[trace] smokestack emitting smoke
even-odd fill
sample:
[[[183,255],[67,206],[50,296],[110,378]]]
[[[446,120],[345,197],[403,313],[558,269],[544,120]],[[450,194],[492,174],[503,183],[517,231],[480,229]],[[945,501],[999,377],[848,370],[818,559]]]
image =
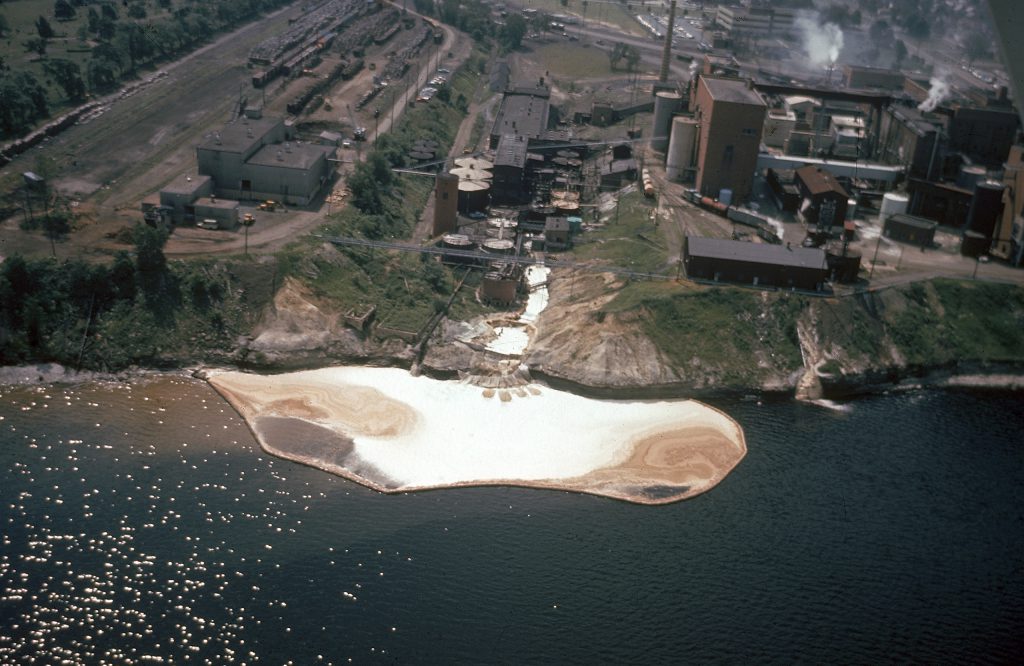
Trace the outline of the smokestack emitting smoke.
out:
[[[934,76],[929,79],[930,87],[927,99],[922,102],[917,108],[926,112],[931,112],[949,95],[950,89],[948,84],[939,78]]]
[[[833,23],[820,24],[817,14],[799,16],[795,22],[802,36],[804,49],[807,53],[811,63],[816,66],[831,65],[835,64],[844,45],[843,33],[840,27]]]

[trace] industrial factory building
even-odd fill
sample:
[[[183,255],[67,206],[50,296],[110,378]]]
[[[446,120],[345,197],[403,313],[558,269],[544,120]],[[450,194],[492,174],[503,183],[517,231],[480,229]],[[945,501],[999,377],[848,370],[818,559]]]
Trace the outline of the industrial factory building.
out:
[[[723,191],[729,191],[731,201],[744,201],[751,193],[767,106],[759,94],[745,81],[699,76],[695,100],[695,116],[700,128],[697,164],[696,188],[704,195],[722,199]]]
[[[828,269],[825,250],[817,248],[806,248],[687,236],[684,248],[684,264],[689,278],[732,282],[757,286],[762,285],[809,290],[822,290],[828,274]]]
[[[849,195],[830,172],[818,166],[811,165],[795,170],[795,180],[801,196],[801,201],[798,215],[805,224],[812,225],[821,233],[829,233],[833,227],[841,228],[846,218]]]
[[[534,87],[517,87],[505,92],[491,131],[489,148],[497,149],[502,137],[511,136],[523,137],[526,141],[541,139],[552,123],[550,100],[550,90],[542,84]]]
[[[210,177],[215,196],[243,200],[274,199],[290,205],[308,205],[334,174],[327,157],[335,151],[333,147],[292,141],[291,133],[281,118],[248,118],[244,117],[210,136],[196,149],[199,174]]]

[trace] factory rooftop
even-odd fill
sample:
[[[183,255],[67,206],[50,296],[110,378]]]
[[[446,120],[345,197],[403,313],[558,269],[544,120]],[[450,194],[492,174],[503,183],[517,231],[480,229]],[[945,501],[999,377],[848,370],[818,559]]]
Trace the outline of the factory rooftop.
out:
[[[717,102],[725,102],[747,104],[761,106],[766,106],[764,99],[743,80],[717,78],[702,76],[701,80],[707,88],[713,100]]]
[[[527,158],[527,141],[523,140],[522,135],[515,135],[507,134],[502,136],[496,149],[494,163],[495,167],[504,167],[502,166],[521,168],[525,166]]]
[[[847,198],[848,194],[832,173],[818,166],[813,165],[809,165],[796,170],[795,173],[800,179],[810,193],[815,195],[830,192],[836,192]]]
[[[218,131],[206,137],[200,148],[213,151],[222,152],[247,154],[256,146],[262,143],[265,136],[271,132],[282,120],[275,118],[260,118],[258,119],[247,119],[229,124]]]
[[[813,269],[826,269],[826,252],[819,248],[809,248],[746,242],[730,240],[687,236],[688,253],[692,256],[698,256],[725,260]]]
[[[246,162],[251,165],[268,166],[305,170],[311,168],[323,154],[333,152],[333,148],[328,146],[312,144],[292,144],[286,148],[283,144],[270,144],[262,147]]]
[[[532,139],[539,138],[548,127],[549,115],[549,91],[545,88],[516,88],[505,93],[491,132],[492,136],[517,135]]]

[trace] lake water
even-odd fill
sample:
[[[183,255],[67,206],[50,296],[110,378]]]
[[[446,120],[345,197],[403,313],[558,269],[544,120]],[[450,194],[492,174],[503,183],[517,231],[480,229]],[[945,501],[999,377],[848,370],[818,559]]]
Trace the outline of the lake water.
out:
[[[745,428],[749,454],[717,488],[692,500],[657,508],[549,490],[475,488],[386,496],[310,468],[270,458],[259,450],[242,420],[204,382],[168,376],[126,383],[0,389],[0,663],[155,663],[527,663],[872,662],[1017,662],[1024,619],[1024,399],[1010,393],[906,392],[855,400],[840,410],[789,402],[715,402]]]

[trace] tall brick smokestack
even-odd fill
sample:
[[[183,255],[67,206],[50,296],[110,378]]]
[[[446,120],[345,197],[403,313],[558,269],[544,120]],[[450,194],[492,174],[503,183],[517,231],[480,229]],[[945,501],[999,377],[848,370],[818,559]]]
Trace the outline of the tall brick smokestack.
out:
[[[663,83],[667,82],[668,77],[674,26],[674,21],[676,10],[676,0],[672,0],[671,2],[665,38],[659,81]]]

